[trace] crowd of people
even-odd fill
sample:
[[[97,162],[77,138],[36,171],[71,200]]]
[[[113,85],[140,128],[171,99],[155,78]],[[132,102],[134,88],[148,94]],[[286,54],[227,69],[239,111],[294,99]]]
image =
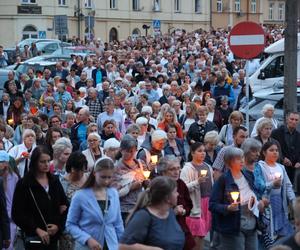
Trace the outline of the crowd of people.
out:
[[[31,68],[24,74],[16,76],[13,70],[9,72],[0,104],[0,224],[0,249],[13,249],[17,238],[22,238],[25,250],[85,250],[200,250],[204,249],[204,239],[209,237],[210,248],[226,250],[300,249],[300,200],[295,197],[300,191],[300,176],[297,171],[300,167],[300,132],[296,130],[300,120],[300,113],[292,112],[287,115],[284,123],[280,125],[274,116],[274,106],[268,104],[263,107],[261,116],[250,131],[245,127],[244,117],[240,110],[248,103],[246,96],[244,61],[233,57],[227,43],[228,31],[197,31],[189,33],[183,31],[159,37],[145,37],[109,43],[94,42],[95,53],[84,59],[75,55],[68,61],[57,62],[55,70],[46,69],[42,72],[36,72]],[[282,32],[276,29],[269,33],[267,41],[271,43],[282,37]],[[256,63],[252,64],[251,70],[255,70]],[[290,223],[293,217],[295,224]]]

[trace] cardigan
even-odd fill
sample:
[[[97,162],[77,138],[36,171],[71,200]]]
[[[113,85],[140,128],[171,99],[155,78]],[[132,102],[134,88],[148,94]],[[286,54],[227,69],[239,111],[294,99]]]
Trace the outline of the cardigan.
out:
[[[107,188],[107,195],[109,202],[108,211],[104,215],[102,212],[92,189],[93,188],[85,188],[76,192],[72,199],[67,218],[66,226],[66,230],[75,240],[75,250],[83,249],[87,249],[86,245],[88,240],[92,237],[103,246],[105,240],[110,250],[118,250],[118,242],[124,230],[120,207],[118,192],[113,188]]]

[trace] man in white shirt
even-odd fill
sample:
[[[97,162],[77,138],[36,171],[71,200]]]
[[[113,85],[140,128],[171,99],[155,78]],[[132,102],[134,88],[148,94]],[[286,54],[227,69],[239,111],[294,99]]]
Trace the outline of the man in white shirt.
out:
[[[92,71],[96,68],[93,66],[93,62],[91,58],[87,59],[87,65],[83,70],[84,73],[85,71],[87,75],[87,79],[92,79]]]

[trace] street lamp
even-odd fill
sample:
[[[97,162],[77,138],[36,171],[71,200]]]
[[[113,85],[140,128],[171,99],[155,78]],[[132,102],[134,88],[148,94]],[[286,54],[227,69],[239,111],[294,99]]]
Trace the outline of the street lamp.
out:
[[[141,27],[145,30],[145,34],[146,38],[148,34],[148,29],[151,27],[145,24]]]
[[[74,6],[74,17],[77,17],[77,34],[79,39],[81,35],[80,32],[80,25],[82,18],[83,20],[84,14],[83,15],[82,10],[80,6],[80,0],[77,0],[77,6]]]

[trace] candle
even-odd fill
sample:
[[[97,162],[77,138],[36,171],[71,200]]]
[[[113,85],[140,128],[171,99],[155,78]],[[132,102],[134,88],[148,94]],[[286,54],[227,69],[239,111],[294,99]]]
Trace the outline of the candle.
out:
[[[143,171],[143,174],[146,179],[148,179],[150,175],[151,171],[145,170],[147,171]]]
[[[152,155],[151,157],[151,161],[154,165],[155,164],[158,162],[158,156],[156,155]]]
[[[275,172],[274,177],[275,175],[275,179],[277,179],[281,178],[281,173],[279,172]]]
[[[200,170],[200,174],[202,177],[206,177],[207,173],[207,170]]]
[[[238,197],[239,199],[239,194],[241,194],[237,191],[234,191],[230,193],[231,195],[232,200],[233,198],[234,203],[237,203]]]
[[[9,125],[13,125],[14,122],[13,119],[8,119],[8,123]]]

